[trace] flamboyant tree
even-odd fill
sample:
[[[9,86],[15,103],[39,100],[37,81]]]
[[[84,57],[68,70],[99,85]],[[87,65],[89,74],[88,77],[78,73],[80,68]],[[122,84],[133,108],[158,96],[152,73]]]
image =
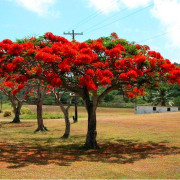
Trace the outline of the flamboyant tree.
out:
[[[70,126],[69,113],[69,109],[71,105],[71,98],[70,94],[67,102],[67,106],[64,106],[62,102],[62,98],[63,96],[66,92],[66,90],[64,90],[63,92],[61,88],[53,88],[52,90],[55,97],[55,99],[64,115],[65,123],[65,131],[63,136],[61,137],[64,138],[69,138],[70,134]]]
[[[37,124],[38,126],[36,130],[35,131],[35,132],[42,131],[47,131],[47,129],[44,124],[43,115],[43,104],[45,96],[49,94],[50,92],[48,86],[44,81],[40,81],[39,79],[34,79],[34,78],[29,81],[30,82],[31,90],[30,95],[31,93],[31,100],[33,97],[36,107],[38,108],[36,109],[37,115]],[[32,74],[35,72],[31,72]],[[30,102],[32,101],[30,100],[29,100]]]
[[[100,38],[96,40],[91,40],[81,43],[75,41],[71,42],[62,37],[54,35],[51,33],[47,33],[41,37],[22,40],[17,43],[14,43],[9,40],[5,40],[0,43],[1,61],[0,73],[3,77],[5,71],[12,73],[19,73],[24,79],[35,78],[41,79],[52,85],[54,87],[62,87],[77,94],[79,96],[84,100],[88,116],[88,130],[85,145],[86,148],[99,148],[96,139],[97,134],[96,127],[96,110],[99,102],[110,92],[114,90],[123,91],[129,98],[133,98],[144,93],[144,88],[151,86],[157,86],[160,81],[165,81],[171,83],[176,83],[180,84],[180,68],[177,67],[168,60],[163,58],[160,53],[153,51],[152,52],[148,46],[143,46],[136,44],[132,44],[123,39],[119,39],[115,33],[112,33],[110,37],[104,38]],[[99,93],[100,86],[105,91]],[[22,59],[19,61],[13,61],[18,58]],[[30,73],[33,69],[35,76]]]
[[[19,84],[18,81],[18,76],[11,76],[7,75],[6,78],[2,79],[1,78],[0,86],[0,90],[3,94],[7,96],[10,101],[13,108],[13,113],[14,111],[15,116],[12,122],[13,123],[20,123],[20,115],[22,106],[24,102],[25,102],[30,91],[30,87],[28,83],[27,82],[24,84]]]

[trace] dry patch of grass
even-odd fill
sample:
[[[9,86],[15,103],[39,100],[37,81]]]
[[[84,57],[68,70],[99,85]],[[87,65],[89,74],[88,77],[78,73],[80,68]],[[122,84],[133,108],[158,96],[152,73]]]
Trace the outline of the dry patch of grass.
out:
[[[0,122],[0,179],[14,179],[38,179],[42,178],[46,179],[55,178],[98,178],[107,179],[114,178],[118,179],[123,178],[129,179],[136,178],[165,178],[167,179],[180,178],[180,129],[179,122],[180,113],[166,113],[160,114],[138,115],[133,114],[133,109],[99,108],[98,113],[98,122],[97,126],[98,132],[98,140],[101,150],[84,150],[82,147],[84,143],[87,127],[87,122],[86,118],[80,118],[79,122],[75,124],[71,123],[71,137],[67,141],[60,138],[63,134],[65,126],[63,120],[45,120],[45,124],[50,131],[46,132],[32,133],[36,128],[36,120],[22,120],[22,124],[11,124],[7,122],[11,120],[4,120]],[[79,112],[84,115],[87,114],[83,108],[79,108]],[[55,107],[53,111],[56,113]],[[47,110],[52,107],[47,108]]]

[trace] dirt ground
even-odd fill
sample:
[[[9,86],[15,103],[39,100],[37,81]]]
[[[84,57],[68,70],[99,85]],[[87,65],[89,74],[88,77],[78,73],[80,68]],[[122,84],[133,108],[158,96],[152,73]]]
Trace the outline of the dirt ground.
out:
[[[60,138],[63,134],[65,126],[63,119],[44,120],[45,124],[49,131],[34,133],[37,125],[35,120],[24,120],[19,124],[13,124],[9,123],[11,119],[1,118],[0,123],[0,179],[57,179],[61,178],[88,179],[118,179],[122,178],[131,179],[136,178],[147,179],[180,179],[180,112],[175,113],[171,113],[136,115],[133,109],[107,108],[99,108],[97,114],[97,130],[98,134],[97,138],[100,148],[99,150],[85,150],[82,148],[85,141],[87,128],[87,118],[80,118],[78,123],[71,123],[71,135],[69,139],[65,140]],[[53,113],[59,113],[59,107],[49,106],[45,106],[43,110]],[[79,108],[79,115],[86,115],[85,108]],[[35,112],[35,106],[29,107]],[[71,113],[75,112],[71,107]]]

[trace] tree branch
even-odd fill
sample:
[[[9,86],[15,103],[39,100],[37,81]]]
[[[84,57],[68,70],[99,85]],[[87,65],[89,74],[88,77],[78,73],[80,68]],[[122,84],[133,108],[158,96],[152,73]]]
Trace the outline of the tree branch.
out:
[[[113,85],[107,88],[98,98],[97,103],[99,103],[107,94],[113,90],[115,90],[119,89],[119,88],[118,84],[114,85]]]

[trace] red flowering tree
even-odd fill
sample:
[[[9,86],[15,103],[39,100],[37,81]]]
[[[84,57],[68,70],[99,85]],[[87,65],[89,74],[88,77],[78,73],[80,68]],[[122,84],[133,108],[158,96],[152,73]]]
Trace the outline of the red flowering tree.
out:
[[[33,79],[29,80],[29,81],[31,89],[30,96],[31,94],[31,99],[32,97],[35,101],[35,102],[37,109],[36,108],[37,116],[37,124],[38,126],[36,130],[35,131],[35,132],[42,131],[47,131],[47,129],[44,124],[43,115],[43,104],[45,96],[49,94],[50,92],[48,87],[44,81],[40,81],[39,79]]]
[[[65,123],[65,131],[63,136],[61,137],[64,138],[69,138],[70,134],[70,126],[69,113],[69,109],[71,105],[71,100],[72,96],[71,98],[70,93],[68,99],[66,103],[68,105],[65,105],[67,106],[63,105],[62,101],[62,97],[66,94],[64,93],[69,93],[65,91],[67,90],[63,90],[62,88],[53,88],[52,91],[55,97],[55,99],[64,115]]]
[[[168,60],[163,58],[160,53],[150,50],[148,46],[135,45],[130,43],[123,39],[119,39],[115,33],[108,37],[95,40],[89,40],[83,43],[71,42],[62,37],[53,35],[52,33],[46,33],[44,36],[37,39],[33,38],[24,40],[18,43],[14,43],[9,40],[5,40],[0,43],[1,51],[1,65],[0,74],[7,70],[11,73],[20,73],[25,78],[32,78],[32,74],[28,72],[34,71],[35,75],[33,77],[41,79],[55,87],[62,87],[79,95],[84,100],[88,115],[88,130],[85,145],[86,148],[99,148],[96,139],[97,134],[96,127],[96,110],[99,102],[110,92],[114,90],[119,90],[124,92],[129,98],[133,98],[144,93],[144,88],[150,86],[157,86],[159,81],[166,81],[170,83],[180,83],[180,69],[174,65]],[[104,90],[100,95],[98,91],[101,86]]]
[[[13,108],[13,113],[14,111],[15,116],[12,122],[13,123],[20,123],[20,112],[23,104],[26,100],[30,90],[28,83],[23,84],[19,84],[17,81],[17,76],[8,76],[7,74],[7,78],[1,79],[0,86],[0,90],[3,94],[7,96],[10,101]]]

